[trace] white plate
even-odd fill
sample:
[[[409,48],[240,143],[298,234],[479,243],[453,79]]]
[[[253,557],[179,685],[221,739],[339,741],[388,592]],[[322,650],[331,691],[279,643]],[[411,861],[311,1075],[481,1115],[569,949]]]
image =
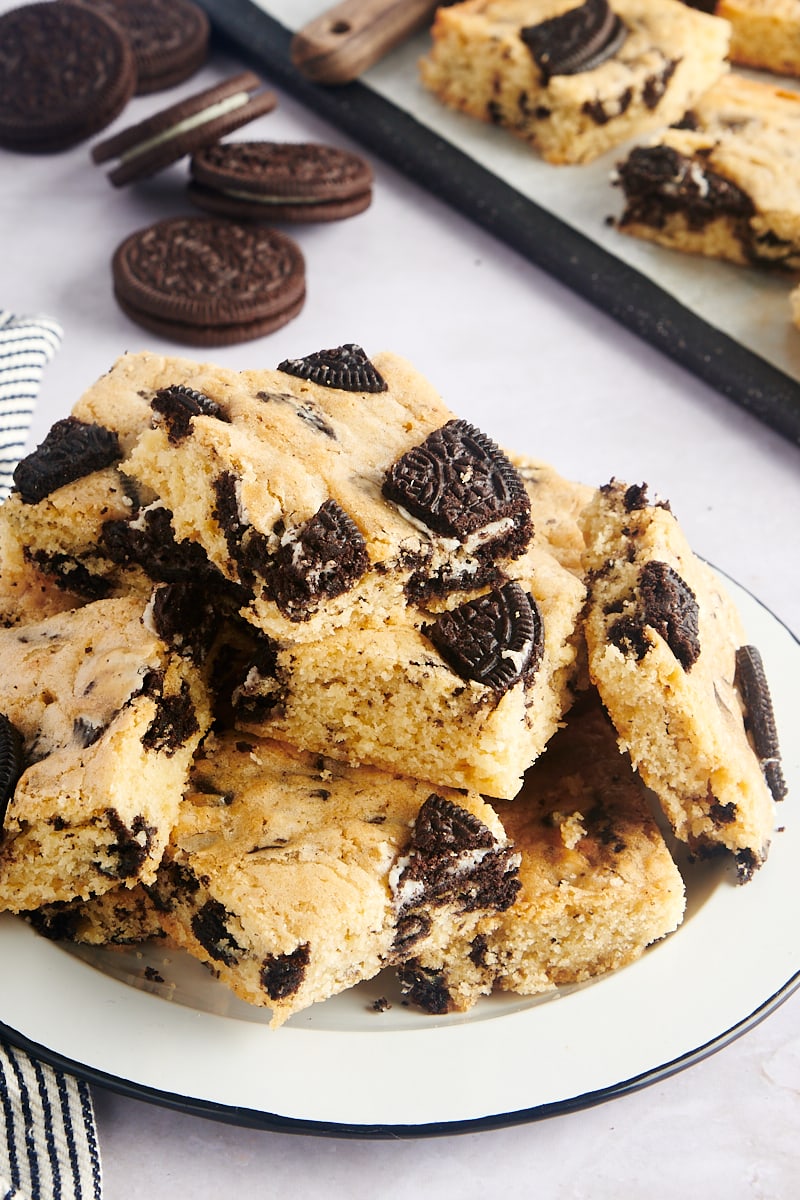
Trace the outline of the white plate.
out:
[[[390,981],[383,977],[297,1015],[277,1032],[267,1028],[267,1015],[238,1001],[193,960],[155,948],[75,952],[37,936],[20,918],[0,915],[0,960],[3,964],[0,1027],[8,1038],[45,1059],[113,1089],[191,1112],[262,1127],[365,1136],[429,1134],[510,1124],[591,1104],[651,1082],[721,1047],[774,1009],[800,982],[800,925],[786,916],[796,912],[800,861],[800,824],[794,814],[800,789],[800,752],[792,733],[800,717],[800,643],[752,596],[730,583],[751,640],[761,649],[770,680],[790,793],[779,813],[780,822],[767,865],[742,887],[721,863],[683,866],[689,905],[683,926],[636,963],[598,981],[537,1000],[497,996],[483,1000],[467,1015],[432,1018],[403,1007]],[[392,1001],[388,1011],[374,1011],[372,1002],[383,995]]]

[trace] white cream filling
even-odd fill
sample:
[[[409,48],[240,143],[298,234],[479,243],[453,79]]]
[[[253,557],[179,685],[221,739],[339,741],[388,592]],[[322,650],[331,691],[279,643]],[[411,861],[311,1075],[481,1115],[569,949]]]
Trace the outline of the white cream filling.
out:
[[[161,145],[170,140],[238,109],[248,103],[251,94],[247,92],[239,92],[215,103],[197,113],[187,117],[157,134],[147,139],[126,151],[120,156],[119,163],[124,163]]]
[[[280,205],[291,204],[296,205],[320,203],[320,199],[316,197],[285,195],[263,195],[248,191],[236,189],[215,189],[225,196],[231,198],[254,202],[265,205]]]
[[[476,530],[467,538],[463,542],[457,538],[448,538],[437,535],[421,520],[413,515],[401,505],[396,504],[397,512],[410,524],[425,535],[428,540],[436,539],[444,550],[449,553],[454,553],[460,549],[469,553],[479,548],[485,543],[511,530],[514,525],[514,517],[507,517],[490,523]]]
[[[425,884],[422,880],[405,879],[404,874],[412,859],[411,855],[398,858],[389,874],[389,885],[396,911],[399,913],[411,907],[424,898]],[[456,856],[443,872],[444,876],[451,879],[460,877],[478,869],[486,857],[508,846],[497,843],[490,847],[482,847],[462,852]],[[509,857],[506,867],[506,871],[518,869],[522,856],[518,853]]]

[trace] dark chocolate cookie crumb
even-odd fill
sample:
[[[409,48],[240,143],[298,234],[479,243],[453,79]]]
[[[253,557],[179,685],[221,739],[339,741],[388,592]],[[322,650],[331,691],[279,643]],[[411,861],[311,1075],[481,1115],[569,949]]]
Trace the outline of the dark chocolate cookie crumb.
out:
[[[620,617],[609,626],[608,633],[609,641],[614,645],[624,654],[628,655],[633,654],[640,662],[650,649],[652,644],[646,632],[645,625],[638,615],[629,615]]]
[[[496,843],[493,834],[475,815],[436,793],[432,793],[419,810],[414,826],[412,848],[419,853],[431,857],[443,854],[491,847]]]
[[[142,736],[142,743],[146,748],[157,752],[162,751],[169,757],[178,750],[199,727],[193,703],[189,691],[188,683],[183,679],[180,692],[169,695],[162,695],[157,698],[157,710],[148,728]]]
[[[660,102],[678,65],[678,59],[667,60],[662,70],[648,77],[645,82],[642,93],[644,102],[647,108],[654,110]]]
[[[0,825],[2,825],[6,810],[24,766],[24,750],[22,736],[6,714],[0,712]]]
[[[268,573],[269,592],[283,615],[293,621],[301,621],[308,618],[313,607],[320,599],[336,597],[348,590],[367,570],[369,561],[363,536],[354,522],[334,499],[326,500],[316,514],[290,535],[285,536]]]
[[[685,671],[689,671],[700,655],[699,628],[699,612],[696,598],[692,590],[672,567],[665,563],[651,560],[644,567],[640,575],[639,590],[645,622],[663,637]]]
[[[263,695],[259,687],[262,681],[275,679],[278,660],[278,645],[266,635],[249,628],[241,639],[237,636],[224,639],[216,647],[212,663],[211,686],[214,708],[214,723],[217,728],[231,728],[237,720],[245,722],[257,722],[266,719],[277,701],[277,696],[269,692]]]
[[[510,847],[501,847],[490,830],[475,815],[433,792],[421,807],[416,819],[406,862],[397,880],[394,890],[395,905],[403,916],[424,905],[454,904],[462,911],[474,911],[480,908],[503,912],[512,904],[519,890],[518,868],[519,860]],[[407,922],[404,932],[411,936],[414,927]],[[404,933],[401,922],[398,926],[401,943]],[[422,936],[424,927],[420,925],[418,936]]]
[[[643,509],[649,506],[648,491],[648,486],[646,483],[630,485],[626,490],[623,499],[623,505],[626,512],[631,512]]]
[[[630,106],[634,96],[634,90],[629,86],[617,97],[606,106],[601,100],[585,101],[581,107],[581,111],[597,125],[602,126],[624,114]]]
[[[162,417],[171,443],[177,444],[191,433],[192,418],[201,414],[227,422],[229,418],[218,402],[196,390],[184,385],[174,385],[158,390],[151,401],[151,408]]]
[[[520,37],[531,53],[540,70],[545,85],[553,75],[571,75],[594,69],[616,53],[627,39],[628,30],[621,20],[611,9],[607,0],[586,0],[583,4],[533,26],[520,28]]]
[[[742,883],[749,882],[759,865],[759,863],[754,853],[751,849],[745,848],[736,852],[735,856],[737,875],[737,882]]]
[[[304,979],[310,959],[310,946],[305,942],[288,954],[268,956],[263,962],[260,977],[262,986],[271,1000],[278,1001],[289,998],[298,991]]]
[[[76,557],[62,553],[39,550],[32,551],[26,548],[23,554],[41,573],[49,577],[59,589],[70,592],[87,600],[103,599],[109,595],[112,586],[110,580],[92,571]]]
[[[401,987],[412,1003],[430,1015],[444,1015],[450,1010],[451,998],[444,973],[424,967],[418,960],[411,960],[398,968],[398,976]]]
[[[101,540],[104,550],[112,561],[124,566],[138,564],[151,579],[159,582],[192,581],[202,580],[209,582],[218,574],[210,562],[205,551],[199,543],[187,539],[178,541],[174,535],[171,510],[161,506],[154,506],[144,510],[131,520],[110,520],[104,523],[101,532]],[[224,587],[224,578],[219,574],[217,587]]]
[[[42,909],[29,911],[23,914],[35,931],[42,936],[50,940],[57,941],[73,942],[77,935],[80,924],[80,911],[68,902],[53,902]]]
[[[18,463],[13,473],[14,485],[24,503],[37,503],[58,488],[121,460],[122,452],[117,433],[99,425],[82,422],[71,416],[56,422],[38,447]]]
[[[207,589],[202,582],[179,581],[159,586],[154,590],[150,609],[153,626],[159,637],[173,649],[197,663],[202,663],[206,658],[219,625],[219,612],[210,601]]]
[[[696,598],[692,590],[672,567],[663,562],[652,560],[641,569],[639,580],[637,613],[621,617],[609,627],[608,639],[624,653],[633,653],[640,661],[653,645],[645,630],[649,627],[663,638],[685,671],[689,672],[700,654],[699,627],[699,612]]]
[[[284,360],[277,366],[279,371],[313,382],[321,386],[356,392],[380,393],[388,390],[388,385],[359,344],[349,343],[333,349],[322,350],[302,358]]]
[[[784,799],[789,789],[783,774],[779,741],[770,691],[762,658],[758,649],[751,644],[737,648],[735,684],[740,694],[744,708],[744,722],[772,795],[776,802]]]
[[[485,935],[478,933],[473,940],[470,949],[468,957],[473,964],[480,968],[485,968],[487,964],[488,941]]]
[[[736,805],[732,802],[725,804],[715,801],[709,806],[709,816],[716,827],[719,828],[736,820],[737,816],[737,812]]]
[[[117,878],[122,879],[135,878],[140,872],[149,854],[157,831],[155,827],[147,824],[143,815],[137,815],[128,827],[114,808],[107,811],[108,824],[116,838],[116,842],[108,846],[108,852],[116,858],[116,866],[112,873]]]
[[[660,229],[670,214],[677,212],[684,214],[691,230],[699,230],[712,220],[725,216],[736,222],[737,234],[745,246],[749,245],[752,234],[748,223],[754,212],[753,200],[733,182],[710,168],[668,146],[635,147],[625,161],[619,165],[617,179],[625,194],[627,205],[620,224],[641,223]]]
[[[499,696],[523,678],[530,679],[541,660],[544,647],[544,627],[538,607],[532,597],[515,581],[510,581],[499,588],[442,613],[434,622],[423,626],[423,632],[434,645],[451,668],[462,678],[479,682],[489,687]]]
[[[513,544],[513,552],[520,553],[530,539],[530,502],[521,477],[509,459],[487,435],[465,420],[452,420],[398,459],[387,472],[383,486],[383,494],[435,533],[464,541],[475,532],[499,522],[510,522],[512,531],[507,530],[492,541]]]
[[[191,921],[192,932],[197,940],[214,961],[220,962],[229,967],[235,966],[238,962],[243,950],[230,931],[227,922],[231,915],[220,902],[212,898],[206,901],[193,917]]]
[[[215,498],[215,505],[212,511],[212,515],[219,525],[225,539],[231,560],[235,562],[240,558],[242,542],[246,529],[241,519],[237,495],[238,489],[238,478],[233,472],[224,471],[212,481]]]
[[[397,922],[392,949],[393,953],[402,958],[406,956],[410,948],[429,935],[432,925],[432,920],[428,914],[420,912],[412,912],[400,918]]]

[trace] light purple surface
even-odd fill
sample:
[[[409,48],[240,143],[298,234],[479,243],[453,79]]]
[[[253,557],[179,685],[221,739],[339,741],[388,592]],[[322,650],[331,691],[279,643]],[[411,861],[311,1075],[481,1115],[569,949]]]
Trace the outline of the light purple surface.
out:
[[[797,524],[800,507],[799,451],[389,169],[375,161],[376,185],[372,209],[345,223],[291,229],[307,257],[308,300],[299,318],[269,338],[207,353],[206,357],[232,367],[274,366],[281,359],[347,341],[403,354],[435,383],[451,407],[507,445],[553,462],[564,475],[599,485],[612,476],[642,482],[670,500],[696,550],[750,590],[797,634],[800,629],[800,577]],[[561,1200],[706,1195],[738,1200],[793,1195],[800,1158],[800,998],[794,997],[755,1029],[709,1059],[645,1090],[589,1110],[518,1128],[417,1142],[365,1143],[258,1132],[183,1115],[96,1089],[95,1098],[108,1200],[274,1196],[408,1197],[427,1193],[451,1200],[519,1192]],[[0,256],[4,307],[49,313],[65,327],[63,346],[45,373],[31,445],[123,351],[147,348],[196,357],[195,351],[155,339],[128,321],[113,303],[109,258],[126,234],[163,216],[192,210],[182,196],[185,162],[135,190],[115,191],[82,146],[59,156],[29,157],[0,151]],[[247,129],[247,136],[349,144],[343,137],[284,97],[278,110]],[[165,95],[137,98],[111,129],[119,128],[239,67],[218,58],[192,81]],[[121,1028],[119,1037],[136,1039],[136,1030]]]

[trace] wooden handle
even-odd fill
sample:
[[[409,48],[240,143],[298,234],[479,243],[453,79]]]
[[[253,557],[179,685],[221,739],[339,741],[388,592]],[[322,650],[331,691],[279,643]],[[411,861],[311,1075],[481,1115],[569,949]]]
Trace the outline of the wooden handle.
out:
[[[342,84],[353,80],[395,46],[425,25],[437,8],[437,0],[342,0],[296,33],[291,42],[291,61],[296,68],[315,82],[330,84]]]

